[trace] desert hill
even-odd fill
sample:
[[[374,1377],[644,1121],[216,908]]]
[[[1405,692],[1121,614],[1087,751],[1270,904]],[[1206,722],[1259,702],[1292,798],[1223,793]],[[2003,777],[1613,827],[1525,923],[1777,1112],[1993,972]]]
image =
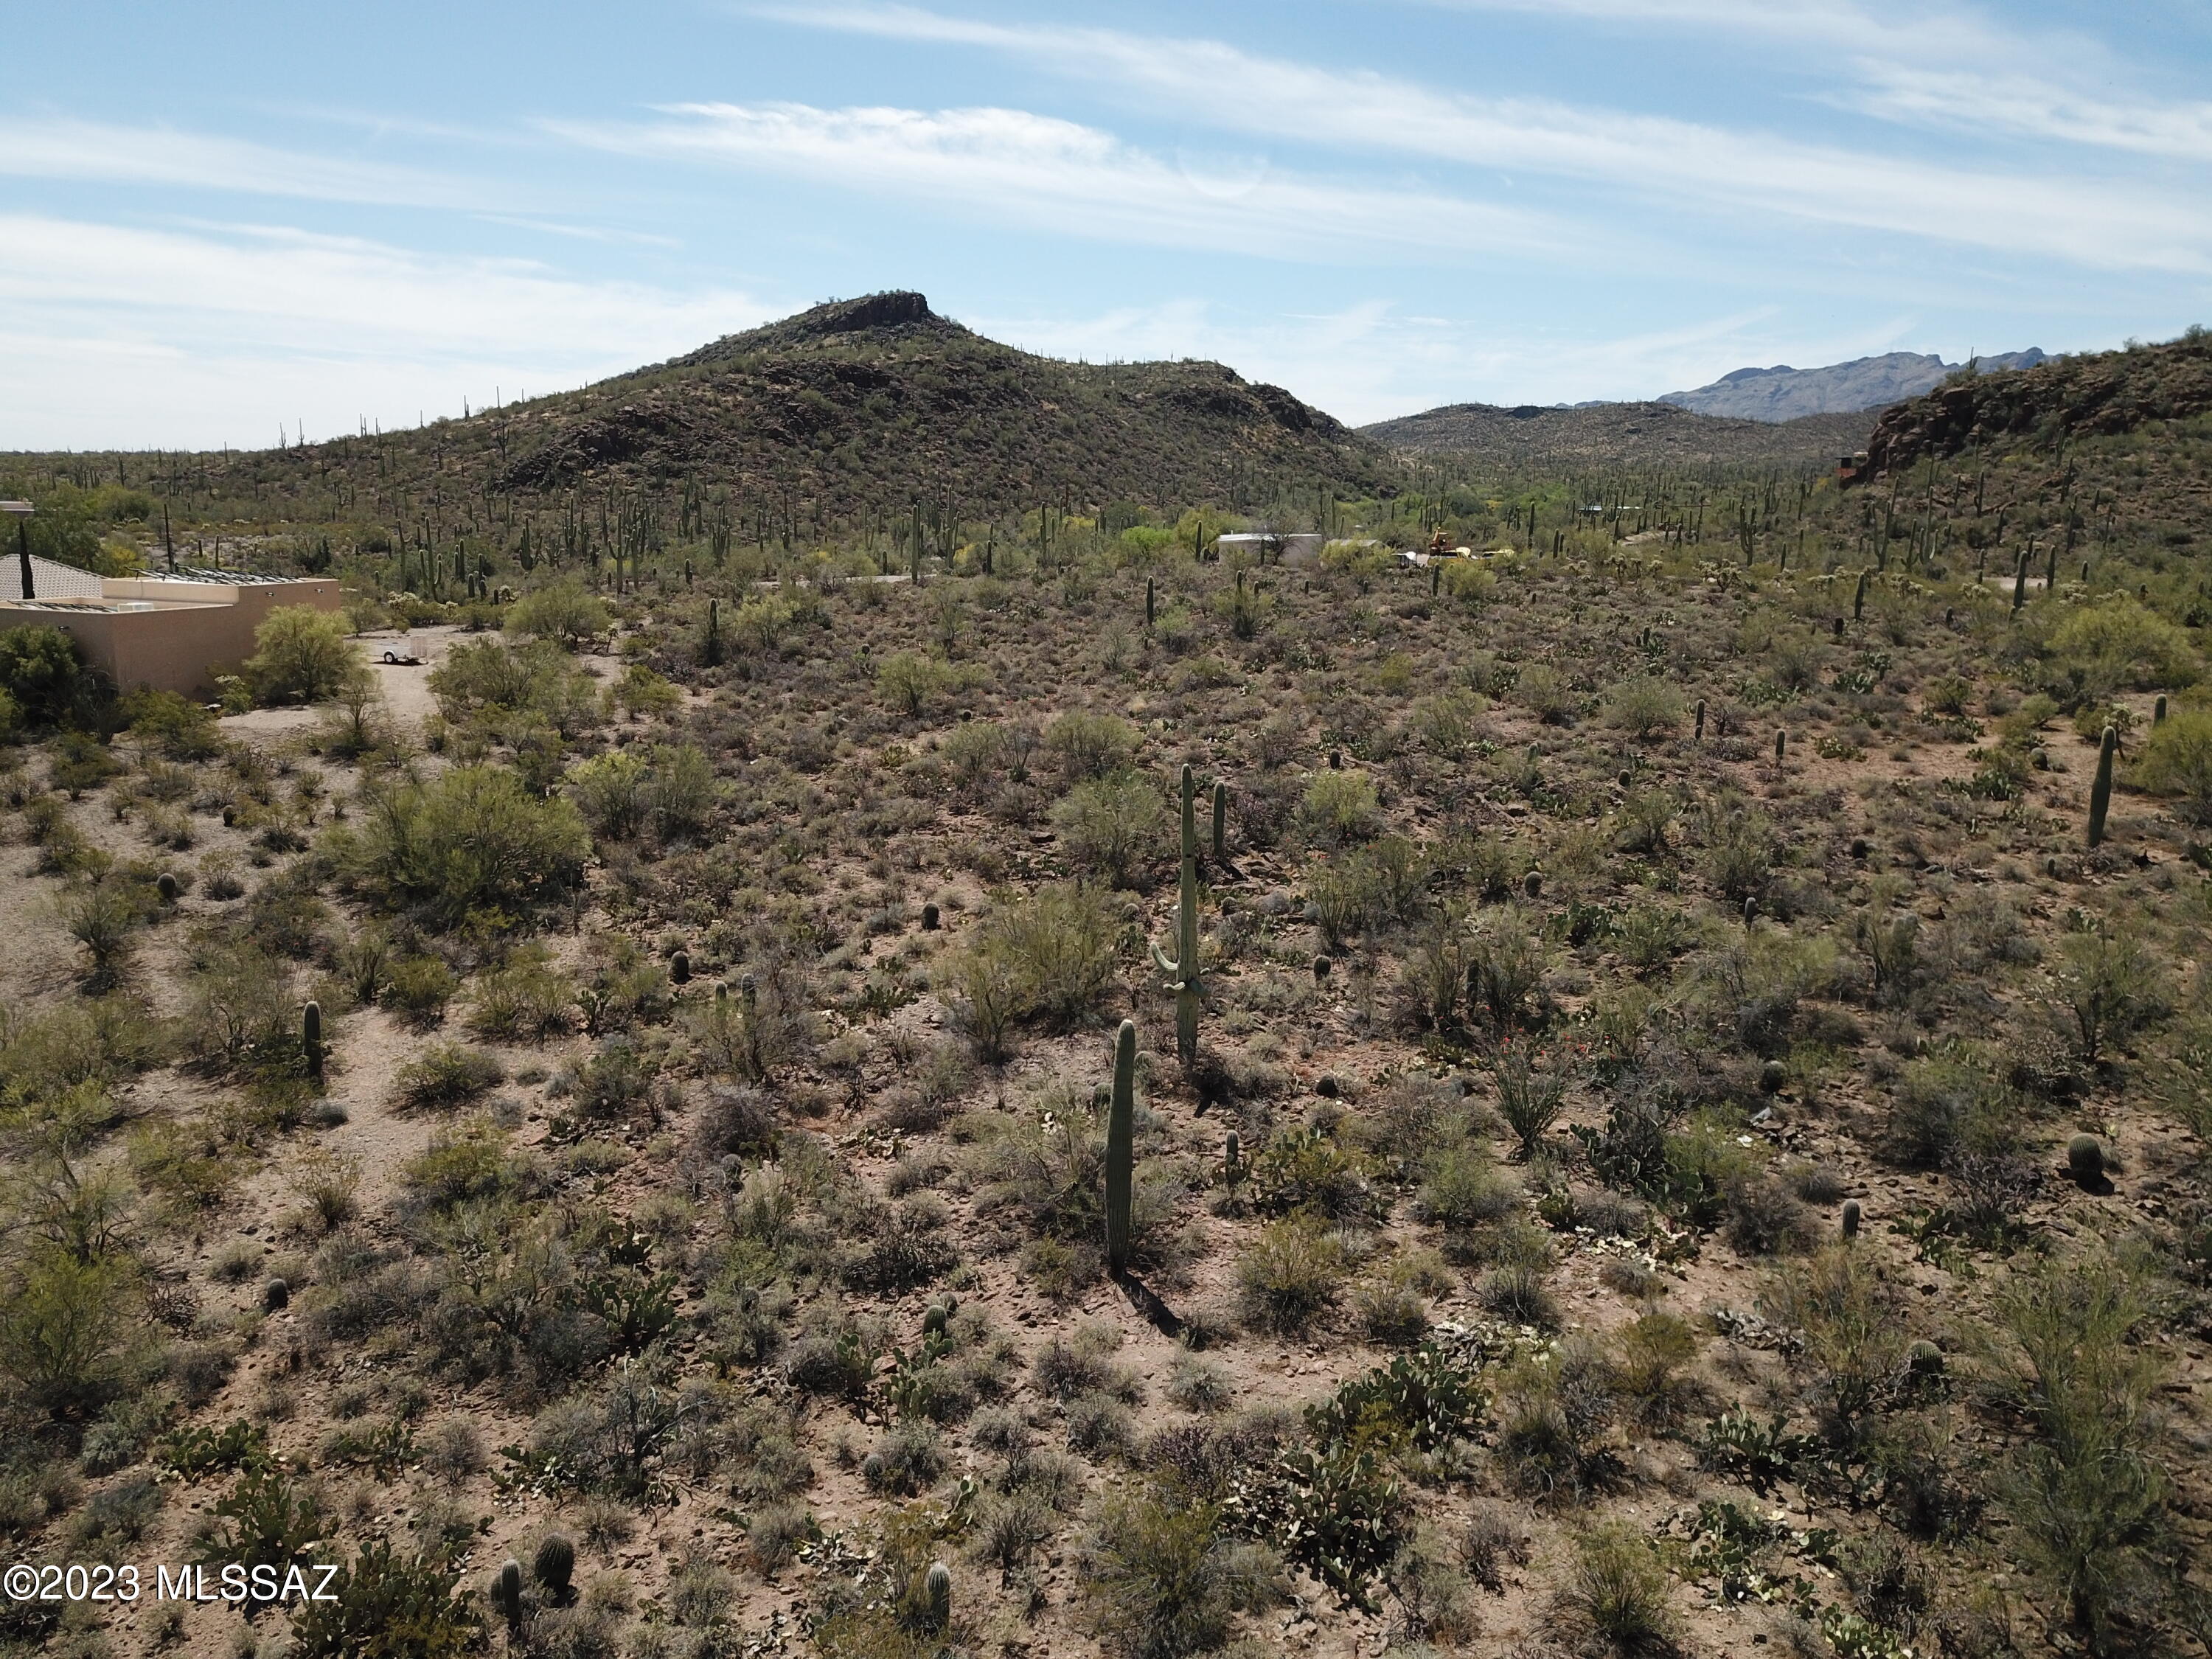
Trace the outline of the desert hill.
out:
[[[1453,454],[1510,468],[1789,464],[1819,462],[1863,447],[1870,422],[1860,415],[1820,416],[1780,423],[1701,415],[1668,403],[1598,403],[1574,408],[1465,404],[1449,405],[1360,428],[1359,434],[1399,451],[1428,455]]]
[[[2212,334],[2196,327],[2172,342],[2053,360],[2013,372],[1959,377],[1935,392],[1883,412],[1868,444],[1871,466],[1879,472],[1907,467],[1927,457],[1948,457],[1980,445],[2002,446],[2025,440],[2054,446],[2065,438],[2125,434],[2150,422],[2185,419],[2212,411]]]
[[[449,490],[457,474],[466,494],[716,492],[741,514],[868,517],[901,512],[916,500],[954,503],[972,517],[1056,503],[1267,499],[1279,479],[1333,481],[1348,492],[1370,487],[1389,466],[1381,449],[1279,387],[1249,382],[1223,365],[1194,361],[1092,365],[1042,357],[989,340],[933,313],[921,294],[889,293],[827,305],[579,390],[403,432],[197,464],[214,493],[264,496],[330,483],[359,493],[372,514],[392,518],[394,495]]]

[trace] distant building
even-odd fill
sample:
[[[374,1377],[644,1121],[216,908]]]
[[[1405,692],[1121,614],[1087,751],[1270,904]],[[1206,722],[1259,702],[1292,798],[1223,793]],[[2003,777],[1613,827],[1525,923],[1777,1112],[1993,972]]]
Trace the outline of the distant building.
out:
[[[1853,454],[1838,457],[1835,476],[1838,484],[1848,484],[1857,481],[1865,474],[1869,463],[1869,453],[1862,451]]]
[[[149,688],[192,696],[211,691],[216,674],[234,672],[254,652],[254,632],[272,610],[290,605],[336,612],[343,605],[339,583],[329,578],[283,579],[222,570],[188,569],[168,574],[102,579],[67,566],[33,557],[33,599],[22,599],[17,559],[4,559],[4,586],[0,586],[0,629],[31,625],[50,625],[72,636],[87,661],[105,672],[121,692]]]

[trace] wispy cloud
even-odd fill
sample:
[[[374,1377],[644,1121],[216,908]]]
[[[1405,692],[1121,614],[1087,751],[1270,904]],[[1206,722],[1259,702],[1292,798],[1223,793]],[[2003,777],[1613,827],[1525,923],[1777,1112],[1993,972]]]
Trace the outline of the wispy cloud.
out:
[[[1740,223],[1752,215],[1891,233],[2100,268],[2200,272],[2212,269],[2212,223],[2191,191],[2029,170],[1952,166],[1672,118],[1538,100],[1486,98],[1447,92],[1378,72],[1328,68],[1255,54],[1218,40],[1144,36],[1103,29],[981,22],[906,7],[781,9],[770,14],[795,23],[900,39],[969,45],[1019,55],[1062,75],[1141,95],[1159,108],[1274,142],[1419,157],[1432,163],[1538,173],[1589,182],[1648,201],[1656,195]]]
[[[464,395],[483,403],[495,386],[550,392],[656,360],[765,319],[780,309],[728,290],[676,293],[634,283],[574,279],[528,262],[433,255],[374,242],[255,226],[148,228],[30,216],[0,216],[0,298],[11,332],[0,342],[0,374],[15,393],[0,406],[0,447],[108,441],[125,430],[167,444],[261,439],[272,404],[321,432],[349,429],[359,410],[395,418],[446,392],[455,413]]]
[[[1310,262],[1346,263],[1381,245],[1398,257],[1426,252],[1464,254],[1507,245],[1520,253],[1562,251],[1571,239],[1542,216],[1440,192],[1294,173],[1261,162],[1211,163],[1156,155],[1093,127],[1013,108],[822,108],[794,102],[684,104],[661,108],[659,120],[633,123],[549,122],[549,131],[595,148],[660,160],[679,159],[786,174],[881,194],[928,197],[999,221],[1096,238]]]
[[[161,127],[137,126],[60,118],[0,120],[0,176],[181,188],[365,204],[457,209],[519,207],[513,193],[437,173],[259,144],[250,141]]]
[[[2201,163],[2212,162],[2212,101],[2164,100],[2144,89],[2129,64],[2085,29],[2027,26],[1963,6],[1811,0],[1784,6],[1762,0],[1426,0],[1449,9],[1520,13],[1748,41],[1815,65],[1840,83],[1827,99],[1835,105],[1896,123],[1985,136],[2005,135]]]

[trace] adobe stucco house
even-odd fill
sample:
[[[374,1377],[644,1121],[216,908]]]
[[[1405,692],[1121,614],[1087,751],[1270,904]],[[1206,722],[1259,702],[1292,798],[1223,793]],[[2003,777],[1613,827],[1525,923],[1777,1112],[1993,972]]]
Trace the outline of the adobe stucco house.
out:
[[[343,605],[339,582],[327,578],[286,579],[218,570],[194,569],[161,575],[93,579],[72,569],[73,581],[49,583],[42,571],[33,576],[37,598],[24,601],[12,580],[0,595],[0,629],[36,624],[52,626],[70,635],[88,662],[105,672],[122,693],[146,687],[198,696],[211,690],[216,673],[233,673],[254,652],[254,631],[272,610],[289,605],[336,612]],[[97,593],[82,590],[96,580]]]

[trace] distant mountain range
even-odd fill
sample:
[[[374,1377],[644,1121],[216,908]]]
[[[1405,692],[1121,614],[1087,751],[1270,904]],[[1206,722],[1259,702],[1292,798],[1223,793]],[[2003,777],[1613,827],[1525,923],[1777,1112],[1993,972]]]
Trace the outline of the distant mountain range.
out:
[[[1938,355],[1896,352],[1816,368],[1796,369],[1786,365],[1742,368],[1704,387],[1665,394],[1658,401],[1712,416],[1779,423],[1814,415],[1846,414],[1879,409],[1930,392],[1964,365],[1947,363]],[[1983,372],[2031,368],[2047,360],[2042,349],[2033,348],[2024,351],[1976,357],[1977,367]]]

